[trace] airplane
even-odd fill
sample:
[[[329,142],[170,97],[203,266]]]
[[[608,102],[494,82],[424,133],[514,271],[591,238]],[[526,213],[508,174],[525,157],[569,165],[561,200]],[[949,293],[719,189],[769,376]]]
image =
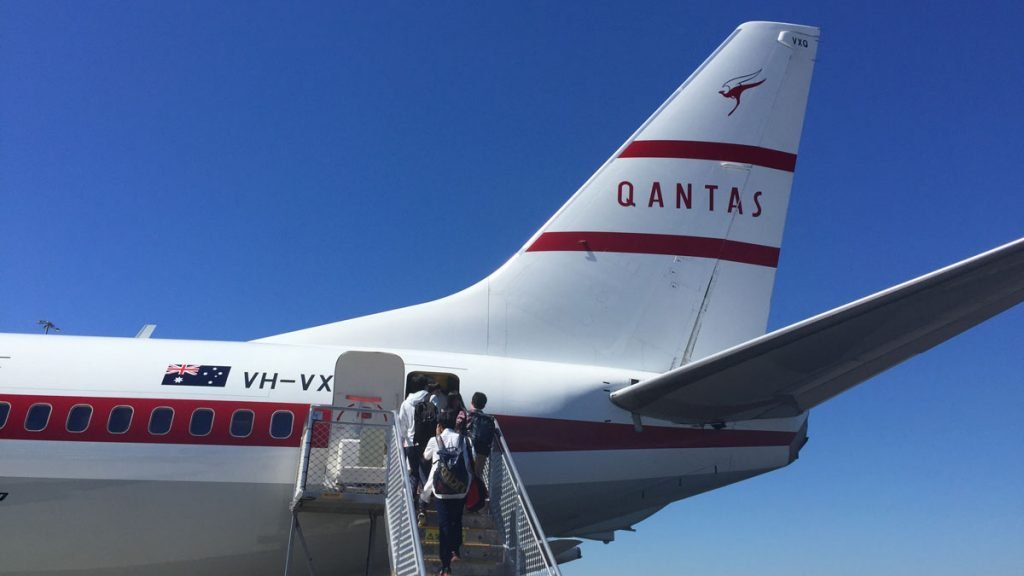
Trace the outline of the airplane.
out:
[[[425,372],[464,392],[486,392],[548,535],[608,540],[672,502],[781,468],[796,460],[807,438],[810,409],[1024,300],[1024,238],[767,334],[768,313],[819,37],[816,27],[753,21],[740,25],[509,260],[481,282],[440,300],[246,342],[3,334],[0,342],[0,574],[278,574],[286,550],[301,431],[310,405],[333,403],[345,386],[334,369],[347,352],[384,352],[401,357],[407,377]],[[336,555],[318,557],[318,566],[331,573],[357,570],[341,543],[357,537],[314,521],[306,529],[311,540],[336,543]],[[395,408],[406,392],[402,380],[378,391],[384,405]]]

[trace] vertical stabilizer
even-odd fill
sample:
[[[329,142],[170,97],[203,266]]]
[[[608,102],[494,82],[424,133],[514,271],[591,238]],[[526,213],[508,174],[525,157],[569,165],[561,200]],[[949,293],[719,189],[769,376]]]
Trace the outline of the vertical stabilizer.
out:
[[[426,304],[268,338],[272,341],[435,349],[664,371],[764,333],[818,39],[817,28],[785,24],[757,22],[741,25],[506,264],[488,278],[458,294]]]

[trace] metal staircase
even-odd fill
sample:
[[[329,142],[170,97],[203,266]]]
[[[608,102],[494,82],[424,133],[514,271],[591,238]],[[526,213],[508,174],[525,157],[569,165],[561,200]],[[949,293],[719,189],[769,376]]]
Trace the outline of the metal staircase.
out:
[[[436,518],[431,510],[426,529],[417,529],[413,493],[395,414],[391,411],[337,406],[311,406],[303,439],[295,492],[291,504],[291,521],[284,573],[289,576],[294,548],[301,547],[308,573],[315,576],[318,550],[312,550],[303,531],[301,518],[310,513],[335,514],[339,522],[369,524],[368,550],[364,551],[351,543],[338,543],[332,553],[345,546],[345,553],[365,561],[364,574],[388,574],[396,576],[424,576],[438,571]],[[559,576],[557,564],[531,505],[500,428],[496,426],[495,439],[485,472],[490,495],[489,503],[481,513],[464,513],[464,534],[461,560],[452,570],[459,576],[515,576],[538,575]],[[389,568],[372,565],[376,524],[383,517]]]
[[[499,425],[496,421],[495,436],[490,457],[485,468],[486,483],[489,491],[489,501],[485,509],[477,513],[465,512],[463,518],[463,544],[459,562],[453,566],[453,574],[460,576],[515,576],[538,575],[561,576],[557,564],[535,513]],[[423,536],[424,554],[429,560],[430,573],[436,573],[441,565],[436,553],[438,544],[436,515],[430,513]]]
[[[335,513],[341,518],[369,518],[369,538],[365,574],[390,574],[399,576],[426,575],[419,534],[416,528],[412,489],[395,414],[389,411],[360,408],[329,406],[311,406],[303,440],[295,493],[291,503],[291,524],[284,573],[288,575],[296,536],[303,550],[309,574],[316,575],[314,555],[302,531],[300,516],[305,513]],[[371,566],[376,520],[383,516],[385,522],[390,570],[386,571]],[[358,550],[351,550],[351,555],[360,554]]]

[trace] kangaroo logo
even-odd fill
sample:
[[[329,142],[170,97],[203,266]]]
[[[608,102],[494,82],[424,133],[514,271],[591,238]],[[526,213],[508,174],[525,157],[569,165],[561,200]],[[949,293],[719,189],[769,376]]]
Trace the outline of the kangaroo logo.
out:
[[[725,98],[735,99],[736,103],[728,115],[729,117],[739,107],[742,93],[747,90],[758,86],[764,83],[765,79],[755,82],[752,81],[762,72],[763,68],[753,73],[733,78],[725,82],[722,86],[723,89],[718,92]]]

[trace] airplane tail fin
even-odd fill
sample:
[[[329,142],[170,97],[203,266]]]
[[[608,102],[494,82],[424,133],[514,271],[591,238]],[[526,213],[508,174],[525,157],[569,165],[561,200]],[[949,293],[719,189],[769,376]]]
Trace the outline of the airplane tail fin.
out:
[[[271,337],[264,341],[428,349],[624,367],[661,372],[711,354],[764,333],[818,40],[817,28],[787,24],[758,22],[742,24],[668,99],[507,263],[481,282],[461,292],[434,302]]]

